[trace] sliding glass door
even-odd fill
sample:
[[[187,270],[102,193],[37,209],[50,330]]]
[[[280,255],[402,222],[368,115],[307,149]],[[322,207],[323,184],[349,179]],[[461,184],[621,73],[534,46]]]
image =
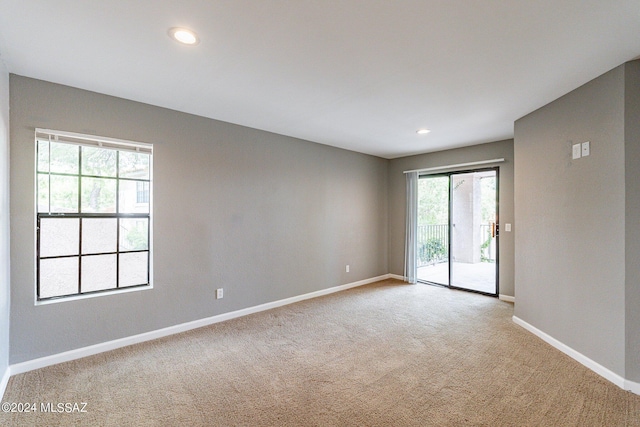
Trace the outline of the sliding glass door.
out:
[[[498,169],[487,169],[473,171],[424,176],[420,177],[418,188],[417,264],[419,281],[493,295],[498,295],[497,269],[498,265]]]

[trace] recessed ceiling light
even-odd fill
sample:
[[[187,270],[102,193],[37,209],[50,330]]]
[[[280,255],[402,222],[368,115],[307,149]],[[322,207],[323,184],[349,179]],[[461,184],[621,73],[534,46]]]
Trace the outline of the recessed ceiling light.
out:
[[[416,133],[420,135],[424,135],[429,133],[431,131],[427,129],[418,129]]]
[[[173,39],[183,44],[190,45],[195,45],[199,43],[199,39],[194,31],[184,28],[174,27],[169,29],[168,33]]]

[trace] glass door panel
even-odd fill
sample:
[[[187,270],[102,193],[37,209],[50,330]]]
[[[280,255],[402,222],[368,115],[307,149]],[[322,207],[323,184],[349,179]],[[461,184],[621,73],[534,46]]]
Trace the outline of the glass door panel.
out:
[[[450,287],[497,295],[497,174],[495,170],[451,174],[451,220]]]
[[[420,177],[418,185],[418,219],[417,242],[418,246],[417,253],[417,279],[421,281],[448,286],[449,282],[449,190],[450,180],[448,175]]]

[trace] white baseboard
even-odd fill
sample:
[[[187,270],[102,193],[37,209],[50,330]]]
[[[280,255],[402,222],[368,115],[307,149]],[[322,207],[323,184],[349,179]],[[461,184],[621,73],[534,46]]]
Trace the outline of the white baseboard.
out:
[[[617,374],[563,343],[514,315],[512,320],[517,324],[540,338],[557,349],[561,351],[601,376],[624,390],[628,390],[636,394],[640,394],[640,384],[628,380]]]
[[[10,375],[14,375],[73,360],[101,353],[119,348],[152,340],[202,327],[228,320],[291,304],[301,301],[326,295],[390,278],[390,274],[337,286],[256,306],[222,314],[140,334],[93,345],[19,363],[11,365],[7,371],[9,375],[5,374],[7,382]]]
[[[635,394],[640,395],[640,383],[634,382],[629,380],[625,380],[625,385],[623,388],[630,391]]]
[[[3,401],[3,397],[10,377],[11,375],[11,371],[9,366],[7,366],[0,381],[0,401]]]
[[[512,303],[515,303],[515,297],[507,295],[500,294],[499,297],[500,300]]]
[[[389,277],[388,278],[396,279],[397,280],[406,281],[406,278],[404,276],[393,274],[388,274]]]

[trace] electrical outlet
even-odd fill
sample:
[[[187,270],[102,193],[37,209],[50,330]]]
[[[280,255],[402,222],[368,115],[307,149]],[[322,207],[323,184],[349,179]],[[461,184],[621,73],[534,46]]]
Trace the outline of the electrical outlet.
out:
[[[582,147],[581,153],[582,157],[585,157],[590,155],[590,142],[588,141],[581,143],[581,149]]]
[[[349,273],[350,271],[350,266],[348,265],[346,265],[346,272]]]
[[[223,297],[223,288],[218,288],[216,291],[216,299],[222,299]]]

